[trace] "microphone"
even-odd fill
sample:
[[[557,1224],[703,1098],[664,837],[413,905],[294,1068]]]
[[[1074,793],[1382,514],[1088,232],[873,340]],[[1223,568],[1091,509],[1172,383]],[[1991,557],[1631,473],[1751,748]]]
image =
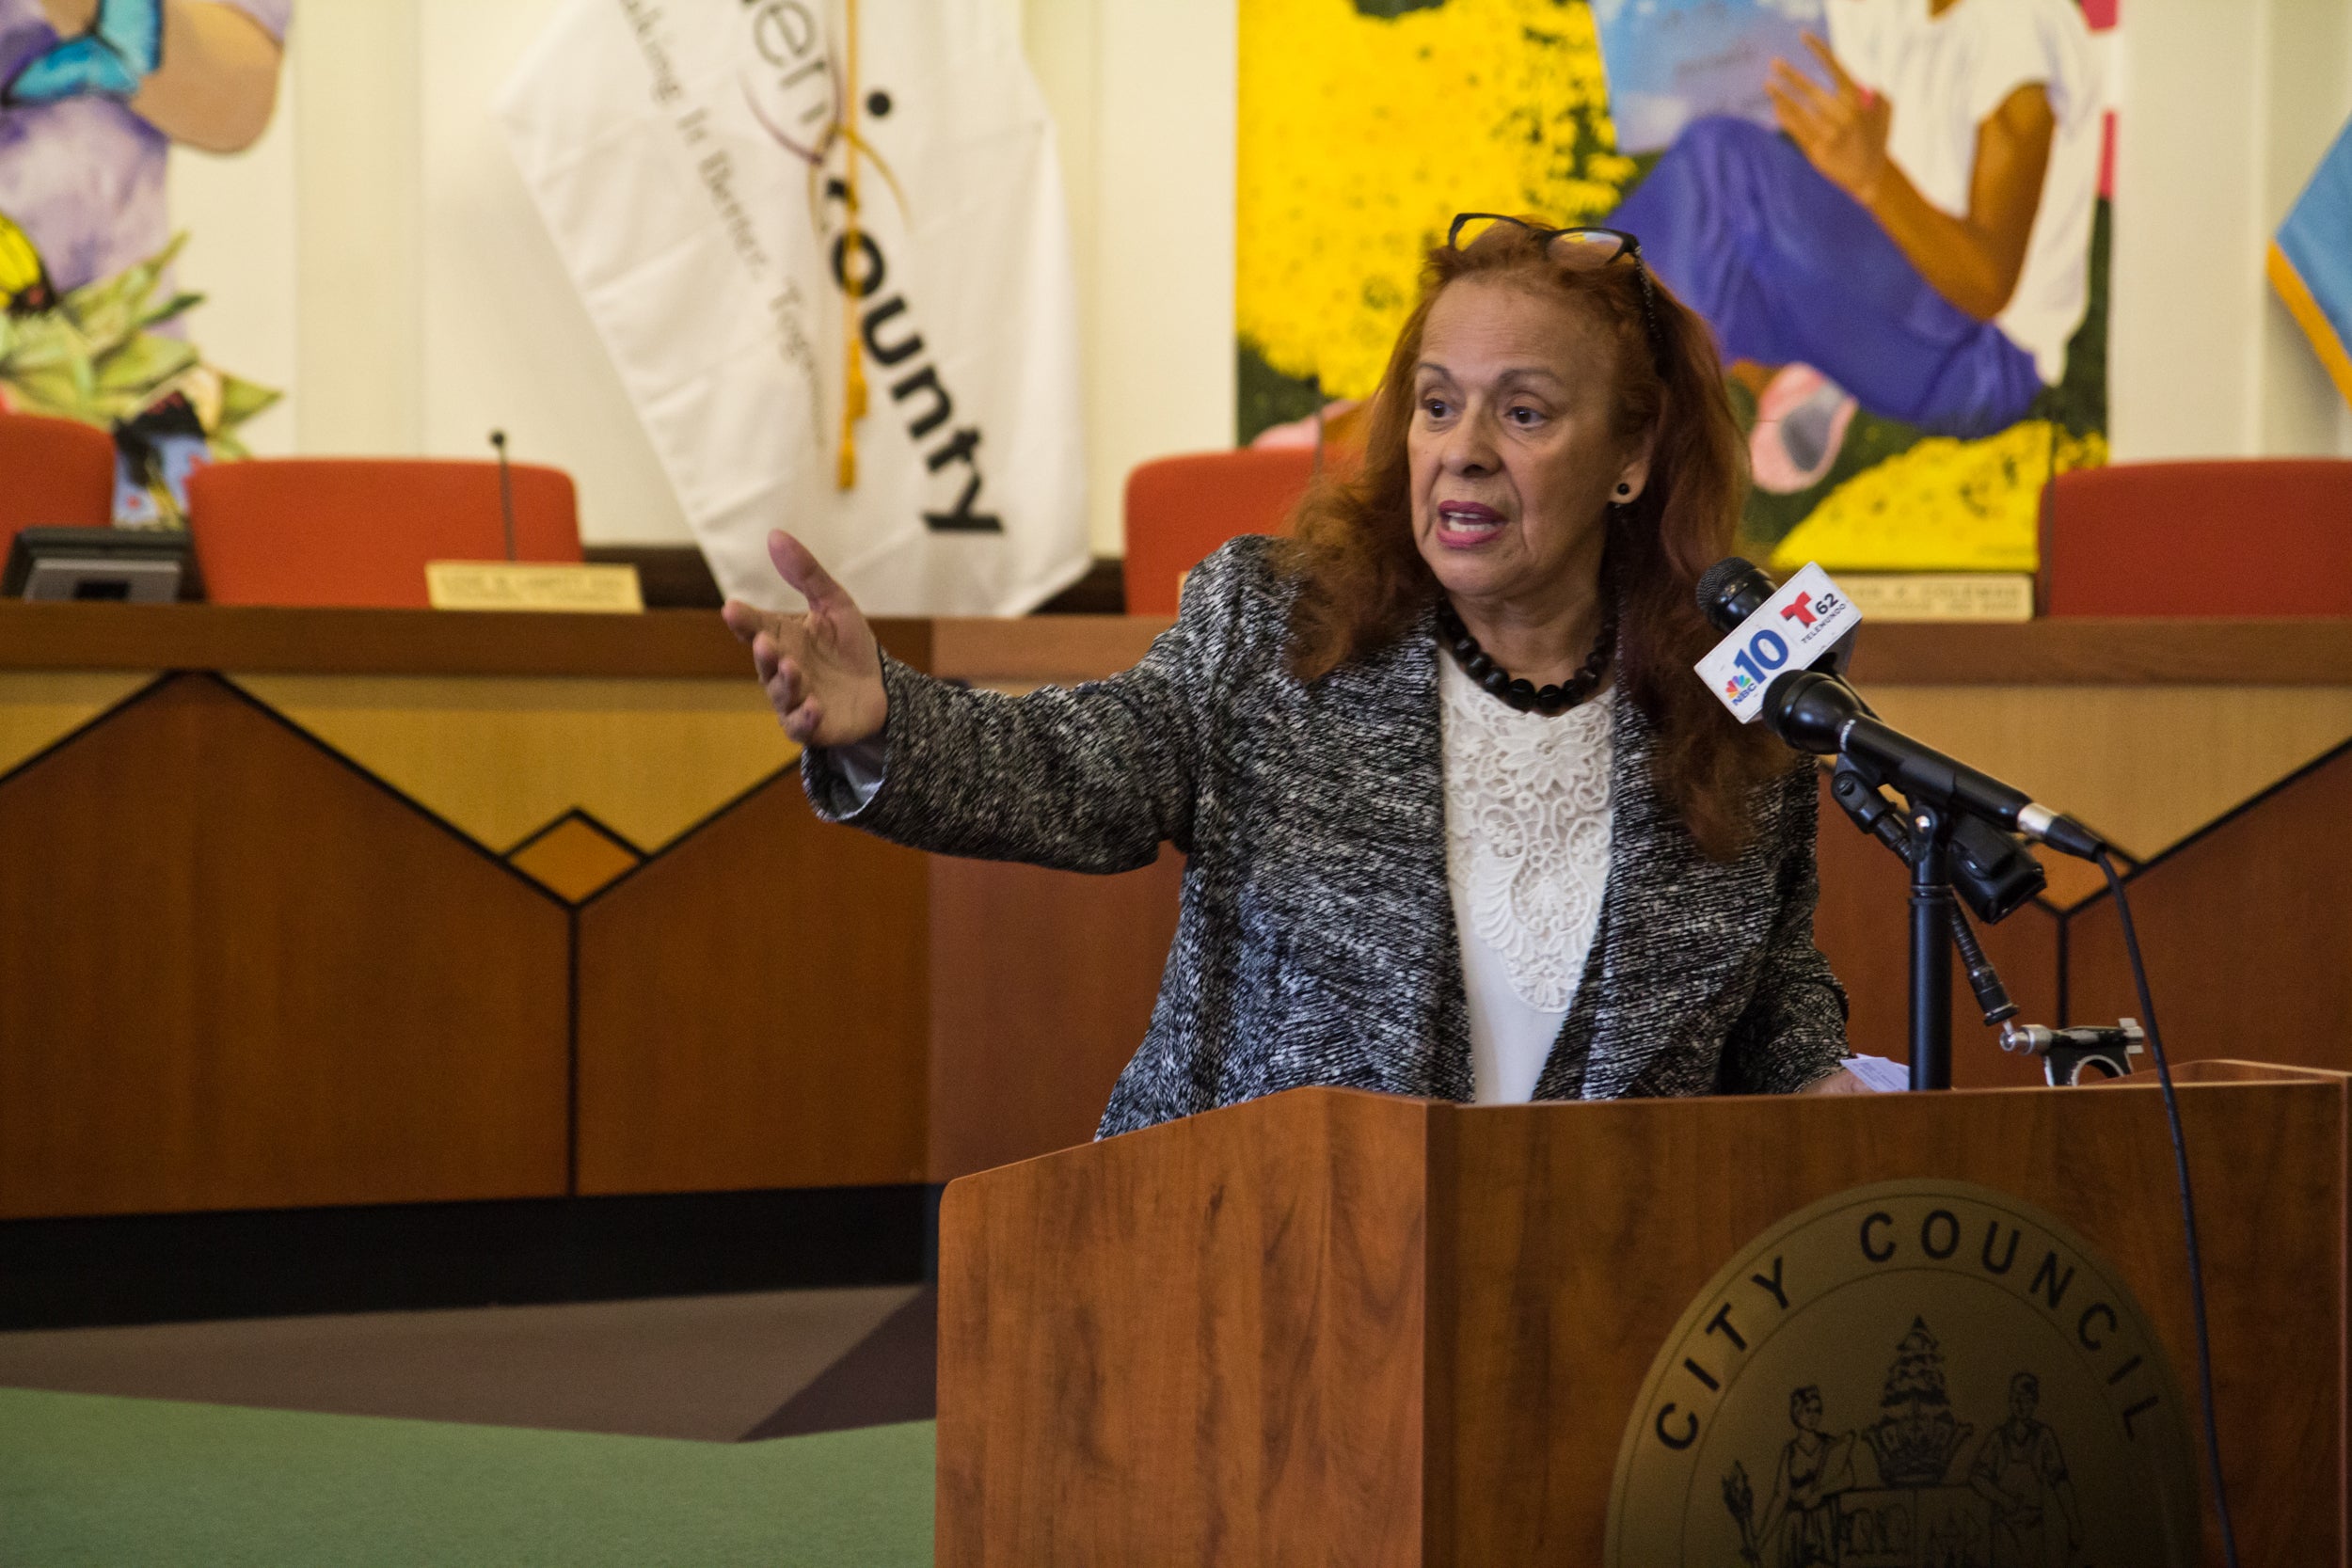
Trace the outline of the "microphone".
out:
[[[1702,610],[1719,630],[1735,625],[1762,605],[1773,590],[1769,578],[1748,560],[1735,556],[1721,560],[1703,574],[1696,586],[1696,598]]]
[[[1840,680],[1808,671],[1796,671],[1776,677],[1766,696],[1762,717],[1772,732],[1795,748],[1821,754],[1836,752],[1864,761],[1908,797],[1963,811],[2079,858],[2095,859],[2106,846],[2085,826],[2007,784],[1901,734],[1870,715],[1859,697]]]
[[[488,439],[496,451],[499,473],[505,560],[511,563],[516,560],[516,529],[509,466],[506,448],[507,438],[502,429],[494,429],[489,434]]]
[[[1834,753],[1869,773],[1871,784],[1893,784],[1913,800],[1953,809],[2083,858],[2094,860],[2106,845],[2085,827],[2014,789],[1898,732],[1877,720],[1862,698],[1839,677],[1820,668],[1840,662],[1858,627],[1858,617],[1825,575],[1810,565],[1777,591],[1752,563],[1734,556],[1710,567],[1698,583],[1698,609],[1721,628],[1727,618],[1732,635],[1697,667],[1710,684],[1724,672],[1719,662],[1734,651],[1747,620],[1778,600],[1788,600],[1780,617],[1803,622],[1807,630],[1797,641],[1817,641],[1840,621],[1855,622],[1813,660],[1813,668],[1779,670],[1784,659],[1796,650],[1772,630],[1756,632],[1733,662],[1741,672],[1723,695],[1733,710],[1761,699],[1753,716],[1790,747],[1819,754]],[[1865,829],[1892,839],[1866,821]]]
[[[1986,923],[1998,923],[2044,890],[2047,877],[2041,864],[2010,836],[1973,817],[1963,816],[1952,825],[1952,881],[1971,909]],[[1857,826],[1908,863],[1913,853],[1910,831],[1903,813],[1878,792],[1884,779],[1851,757],[1841,757],[1831,780],[1831,795]],[[1773,597],[1777,590],[1769,577],[1746,559],[1731,556],[1710,567],[1697,584],[1698,606],[1719,631],[1732,633]],[[1840,637],[1810,668],[1839,682],[1851,655],[1859,626]],[[1853,699],[1866,715],[1871,711],[1858,694]]]
[[[1703,575],[1696,587],[1697,605],[1717,631],[1728,634],[1768,602],[1777,590],[1769,577],[1746,559],[1735,556],[1717,562]],[[1857,628],[1838,639],[1829,651],[1807,667],[1824,673],[1842,676],[1851,659]]]

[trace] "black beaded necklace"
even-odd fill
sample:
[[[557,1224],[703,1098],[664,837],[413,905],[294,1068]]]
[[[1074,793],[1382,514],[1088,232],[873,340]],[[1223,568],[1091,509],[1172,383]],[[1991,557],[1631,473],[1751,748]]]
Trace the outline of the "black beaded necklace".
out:
[[[1486,654],[1467,627],[1449,600],[1440,598],[1438,607],[1439,635],[1456,655],[1465,672],[1483,689],[1517,711],[1554,716],[1576,707],[1593,695],[1613,655],[1616,632],[1615,607],[1610,606],[1593,650],[1582,667],[1565,683],[1536,688],[1526,678],[1515,678]]]

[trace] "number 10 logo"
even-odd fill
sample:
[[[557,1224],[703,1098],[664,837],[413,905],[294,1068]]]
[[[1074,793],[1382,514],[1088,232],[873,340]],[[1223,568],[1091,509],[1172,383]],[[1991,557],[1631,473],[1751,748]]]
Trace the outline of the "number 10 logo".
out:
[[[1788,646],[1775,631],[1767,628],[1758,630],[1750,640],[1746,649],[1735,656],[1733,663],[1740,677],[1740,688],[1741,691],[1764,683],[1769,673],[1779,670],[1788,662]]]

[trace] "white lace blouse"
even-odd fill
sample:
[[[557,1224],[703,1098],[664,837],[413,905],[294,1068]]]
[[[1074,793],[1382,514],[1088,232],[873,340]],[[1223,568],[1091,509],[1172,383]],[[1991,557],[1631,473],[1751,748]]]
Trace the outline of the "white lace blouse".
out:
[[[1479,688],[1448,655],[1439,655],[1448,870],[1466,987],[1477,1102],[1527,1102],[1572,1003],[1597,928],[1612,845],[1614,688],[1557,718],[1513,710]]]
[[[1612,847],[1614,688],[1556,718],[1515,711],[1480,689],[1447,654],[1439,653],[1448,873],[1467,994],[1475,1098],[1479,1103],[1528,1102],[1575,996],[1597,927]],[[831,752],[861,805],[879,789],[884,766],[880,736]]]

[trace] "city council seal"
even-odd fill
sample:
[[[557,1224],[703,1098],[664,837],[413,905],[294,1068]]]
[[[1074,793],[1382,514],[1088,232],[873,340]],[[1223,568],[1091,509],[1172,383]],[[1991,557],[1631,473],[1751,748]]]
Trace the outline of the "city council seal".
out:
[[[1622,1443],[1611,1499],[1606,1562],[1613,1568],[2186,1568],[2198,1560],[2200,1513],[2189,1411],[2142,1311],[2111,1267],[2062,1222],[2010,1196],[1970,1183],[1915,1179],[1854,1188],[1788,1216],[1741,1250],[1690,1307],[1653,1363]]]

